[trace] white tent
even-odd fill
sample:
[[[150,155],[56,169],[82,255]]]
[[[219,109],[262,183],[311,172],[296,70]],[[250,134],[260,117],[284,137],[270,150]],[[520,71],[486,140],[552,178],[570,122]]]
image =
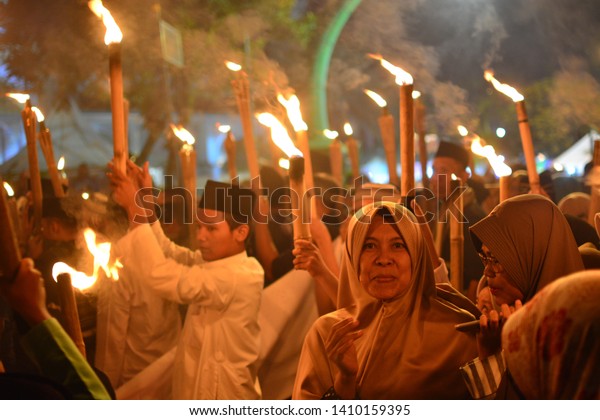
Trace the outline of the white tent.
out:
[[[592,130],[585,135],[564,152],[553,160],[554,164],[558,163],[563,166],[565,171],[570,175],[583,175],[585,165],[592,160],[593,156],[594,140],[600,140],[600,134],[594,130]]]

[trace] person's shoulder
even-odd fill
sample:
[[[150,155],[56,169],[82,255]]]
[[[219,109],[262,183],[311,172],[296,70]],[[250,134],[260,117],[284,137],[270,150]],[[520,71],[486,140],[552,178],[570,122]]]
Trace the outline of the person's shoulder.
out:
[[[354,312],[355,306],[353,306],[346,308],[339,309],[328,313],[321,316],[314,322],[313,327],[318,330],[329,330],[334,324],[342,320],[347,318],[354,317]]]

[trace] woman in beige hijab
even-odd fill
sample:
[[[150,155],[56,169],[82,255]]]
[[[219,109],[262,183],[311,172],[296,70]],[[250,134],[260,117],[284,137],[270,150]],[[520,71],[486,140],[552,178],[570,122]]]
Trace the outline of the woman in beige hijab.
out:
[[[447,285],[436,286],[431,262],[415,217],[402,206],[389,202],[381,202],[365,206],[351,219],[342,266],[340,300],[345,302],[351,294],[354,299],[344,308],[323,316],[316,321],[307,335],[300,360],[293,393],[295,399],[345,398],[376,399],[440,399],[467,398],[469,394],[459,372],[459,367],[476,356],[476,348],[474,336],[455,332],[454,324],[473,320],[477,309],[466,298]]]

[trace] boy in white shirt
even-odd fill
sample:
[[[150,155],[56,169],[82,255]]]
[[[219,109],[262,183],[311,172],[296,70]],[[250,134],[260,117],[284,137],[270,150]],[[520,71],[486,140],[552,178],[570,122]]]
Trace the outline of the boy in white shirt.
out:
[[[137,270],[150,288],[164,298],[189,306],[180,340],[176,352],[173,370],[172,396],[176,399],[261,399],[257,376],[260,329],[257,321],[264,278],[263,270],[256,259],[247,255],[244,245],[250,233],[250,225],[254,196],[251,190],[209,180],[205,186],[204,195],[200,201],[196,220],[198,224],[197,237],[198,250],[194,251],[176,245],[165,236],[158,222],[138,204],[143,199],[138,187],[148,187],[149,176],[145,165],[143,177],[139,176],[141,169],[130,163],[127,170],[135,177],[147,180],[141,185],[114,169],[110,175],[114,199],[127,210],[131,230],[118,243],[121,262],[131,270]]]

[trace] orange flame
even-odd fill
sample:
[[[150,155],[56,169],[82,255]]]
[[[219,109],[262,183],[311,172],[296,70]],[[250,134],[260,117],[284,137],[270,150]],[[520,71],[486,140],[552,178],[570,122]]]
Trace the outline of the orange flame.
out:
[[[8,197],[13,197],[14,195],[15,194],[13,189],[8,182],[4,181],[3,184],[5,190],[6,190]]]
[[[422,95],[420,91],[416,90],[415,89],[412,93],[412,98],[414,99],[418,99]]]
[[[119,280],[118,270],[124,266],[117,260],[111,264],[110,257],[111,243],[108,242],[96,244],[96,233],[91,229],[87,228],[84,232],[84,238],[90,254],[94,257],[93,262],[93,271],[91,276],[78,271],[63,262],[59,262],[55,263],[52,269],[52,276],[56,281],[59,274],[66,273],[70,275],[73,286],[81,290],[89,288],[94,285],[97,279],[100,269],[102,269],[108,278]]]
[[[344,125],[344,132],[347,136],[351,136],[353,134],[353,130],[352,127],[349,122],[346,122]]]
[[[523,101],[525,97],[514,88],[509,85],[501,83],[494,77],[492,71],[484,71],[484,77],[486,81],[491,82],[495,89],[500,92],[511,98],[515,102]]]
[[[284,158],[280,158],[278,162],[279,166],[284,169],[289,170],[290,165],[289,160]]]
[[[64,156],[61,156],[58,161],[57,165],[57,169],[60,171],[62,171],[65,167],[65,165],[66,161]]]
[[[336,139],[339,135],[340,134],[336,131],[331,130],[327,129],[324,129],[323,132],[326,137],[331,140],[332,140]]]
[[[468,129],[462,125],[458,125],[457,128],[458,131],[461,136],[464,137],[468,135],[469,133]]]
[[[230,61],[225,61],[225,64],[228,69],[235,72],[242,70],[242,66],[234,62]]]
[[[376,60],[379,60],[382,66],[392,74],[396,77],[396,84],[401,85],[408,85],[413,84],[414,81],[412,75],[401,68],[396,66],[392,64],[388,61],[384,59],[381,55],[375,54],[369,54],[369,57]]]
[[[230,125],[219,125],[218,127],[218,131],[225,134],[232,130]]]
[[[261,113],[256,116],[259,122],[271,129],[271,137],[276,146],[284,152],[288,157],[295,156],[302,156],[302,153],[296,147],[290,137],[286,129],[276,117],[269,113]]]
[[[190,146],[194,144],[195,143],[195,139],[191,133],[182,126],[180,125],[177,126],[173,124],[169,124],[173,132],[181,141]]]
[[[382,108],[387,106],[387,102],[380,95],[373,91],[364,88],[363,92],[376,102],[378,106]]]
[[[478,137],[472,141],[471,146],[471,151],[477,155],[487,158],[487,159],[495,173],[497,177],[508,176],[512,174],[512,170],[509,166],[504,163],[504,157],[500,155],[496,155],[495,149],[490,145],[483,145],[481,139]]]
[[[104,7],[101,0],[91,0],[87,3],[89,7],[95,15],[99,18],[101,18],[106,28],[106,31],[104,39],[105,44],[107,45],[115,43],[120,43],[123,37],[122,33],[119,27],[108,9]]]
[[[36,118],[39,123],[43,122],[45,118],[43,113],[42,112],[38,107],[34,106],[31,107],[31,108],[34,112],[36,116]]]
[[[296,95],[292,95],[287,101],[282,94],[278,94],[277,98],[280,103],[285,107],[287,112],[288,118],[292,124],[296,132],[301,131],[305,131],[308,129],[307,124],[303,121],[302,114],[300,108],[300,104],[299,100]]]
[[[30,95],[29,94],[11,93],[6,93],[6,96],[16,100],[18,102],[22,104],[23,104],[28,100],[30,99]]]

